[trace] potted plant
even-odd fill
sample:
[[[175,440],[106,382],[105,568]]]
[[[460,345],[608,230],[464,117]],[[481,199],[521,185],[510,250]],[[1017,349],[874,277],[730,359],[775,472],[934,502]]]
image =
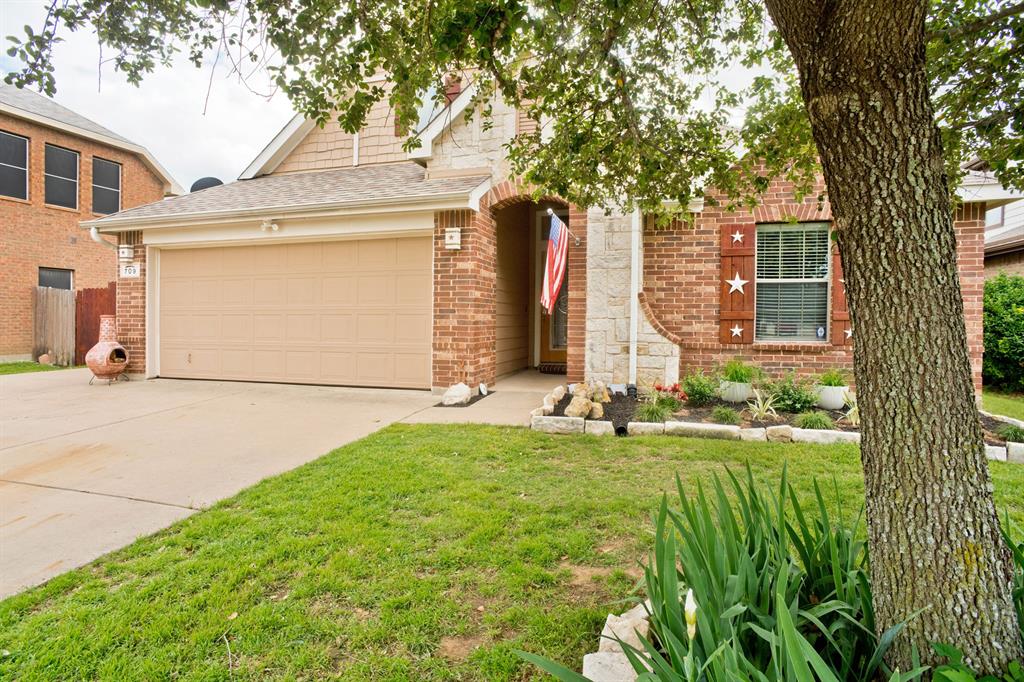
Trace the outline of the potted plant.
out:
[[[840,370],[834,369],[824,372],[819,378],[816,389],[818,396],[818,406],[827,410],[841,410],[846,405],[849,388],[846,374]]]
[[[727,402],[736,403],[746,402],[753,394],[752,384],[758,373],[756,368],[746,364],[742,360],[734,359],[726,363],[721,370],[721,379],[719,391],[721,398]]]

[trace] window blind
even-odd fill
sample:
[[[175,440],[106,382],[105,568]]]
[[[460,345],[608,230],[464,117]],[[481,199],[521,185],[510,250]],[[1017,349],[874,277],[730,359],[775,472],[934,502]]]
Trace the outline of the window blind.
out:
[[[827,337],[829,308],[828,303],[830,249],[828,223],[805,223],[799,224],[760,225],[757,229],[756,260],[755,339],[759,341],[824,341]]]

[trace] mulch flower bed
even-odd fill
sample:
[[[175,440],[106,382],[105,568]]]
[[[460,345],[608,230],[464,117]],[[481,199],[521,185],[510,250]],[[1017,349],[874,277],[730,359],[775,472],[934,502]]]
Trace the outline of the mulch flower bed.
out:
[[[478,393],[470,398],[469,402],[462,404],[448,405],[444,405],[443,402],[435,404],[435,407],[454,408],[463,408],[468,407],[493,394],[494,390],[489,390],[487,394]]]
[[[728,403],[719,399],[707,405],[700,407],[691,407],[686,405],[670,416],[668,420],[704,423],[713,423],[712,414],[716,407],[731,407],[741,416],[740,428],[763,428],[779,425],[793,425],[798,415],[789,413],[779,412],[778,419],[771,421],[756,421],[748,418],[744,403]],[[633,421],[633,415],[640,401],[622,394],[617,393],[612,395],[612,401],[603,405],[604,415],[600,421],[611,421],[616,428],[625,428],[628,422]],[[999,434],[999,430],[1006,422],[985,415],[981,415],[985,443],[989,445],[1005,445],[1006,441]],[[812,410],[826,413],[834,422],[833,430],[852,432],[860,431],[859,426],[853,426],[844,420],[845,412],[825,410],[817,407]],[[562,416],[572,397],[568,393],[555,405],[552,416]]]

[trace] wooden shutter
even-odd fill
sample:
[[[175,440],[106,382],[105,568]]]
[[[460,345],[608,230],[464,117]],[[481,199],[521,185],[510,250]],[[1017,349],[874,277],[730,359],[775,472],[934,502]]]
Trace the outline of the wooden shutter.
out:
[[[720,341],[724,344],[752,344],[754,339],[755,270],[756,226],[753,222],[741,224],[721,225],[720,300]],[[742,288],[742,292],[732,291],[729,282],[737,276],[746,282]],[[733,331],[737,327],[740,331],[737,336]]]
[[[847,331],[850,327],[850,320],[844,286],[841,259],[839,252],[838,245],[833,242],[832,247],[831,309],[831,337],[833,345],[844,346],[852,344],[852,338],[848,338]]]

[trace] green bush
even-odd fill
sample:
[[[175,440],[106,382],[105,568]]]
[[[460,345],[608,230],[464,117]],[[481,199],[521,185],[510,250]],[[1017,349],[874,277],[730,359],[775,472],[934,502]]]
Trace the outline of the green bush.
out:
[[[739,383],[751,383],[759,375],[759,371],[755,367],[748,365],[739,359],[732,359],[723,366],[721,372],[721,376],[724,381]]]
[[[774,397],[774,406],[779,412],[800,413],[808,411],[817,405],[818,397],[806,380],[797,378],[793,372],[782,379],[771,383],[766,386],[768,393]]]
[[[633,417],[636,421],[656,423],[665,421],[672,412],[655,398],[650,400],[642,402],[637,406]]]
[[[984,336],[983,378],[985,384],[1011,391],[1024,391],[1024,277],[1002,274],[985,282],[984,293]]]
[[[655,395],[655,402],[659,405],[663,407],[669,412],[674,412],[680,409],[682,405],[682,401],[675,394],[662,391],[657,391]]]
[[[1024,429],[1015,425],[1009,424],[1005,424],[1004,426],[1000,427],[998,432],[1001,437],[1008,441],[1020,443],[1024,443]]]
[[[701,369],[686,376],[681,383],[684,391],[687,397],[687,404],[694,407],[698,407],[706,405],[713,401],[717,397],[718,386],[715,378],[704,374]]]
[[[839,387],[849,385],[846,373],[841,370],[835,369],[831,369],[821,374],[817,383],[822,386]]]
[[[834,423],[831,417],[826,413],[819,411],[808,411],[798,415],[794,421],[794,425],[803,429],[828,430],[834,428]]]
[[[719,424],[736,425],[741,424],[741,418],[737,411],[732,408],[724,406],[716,406],[712,412],[712,421]]]

